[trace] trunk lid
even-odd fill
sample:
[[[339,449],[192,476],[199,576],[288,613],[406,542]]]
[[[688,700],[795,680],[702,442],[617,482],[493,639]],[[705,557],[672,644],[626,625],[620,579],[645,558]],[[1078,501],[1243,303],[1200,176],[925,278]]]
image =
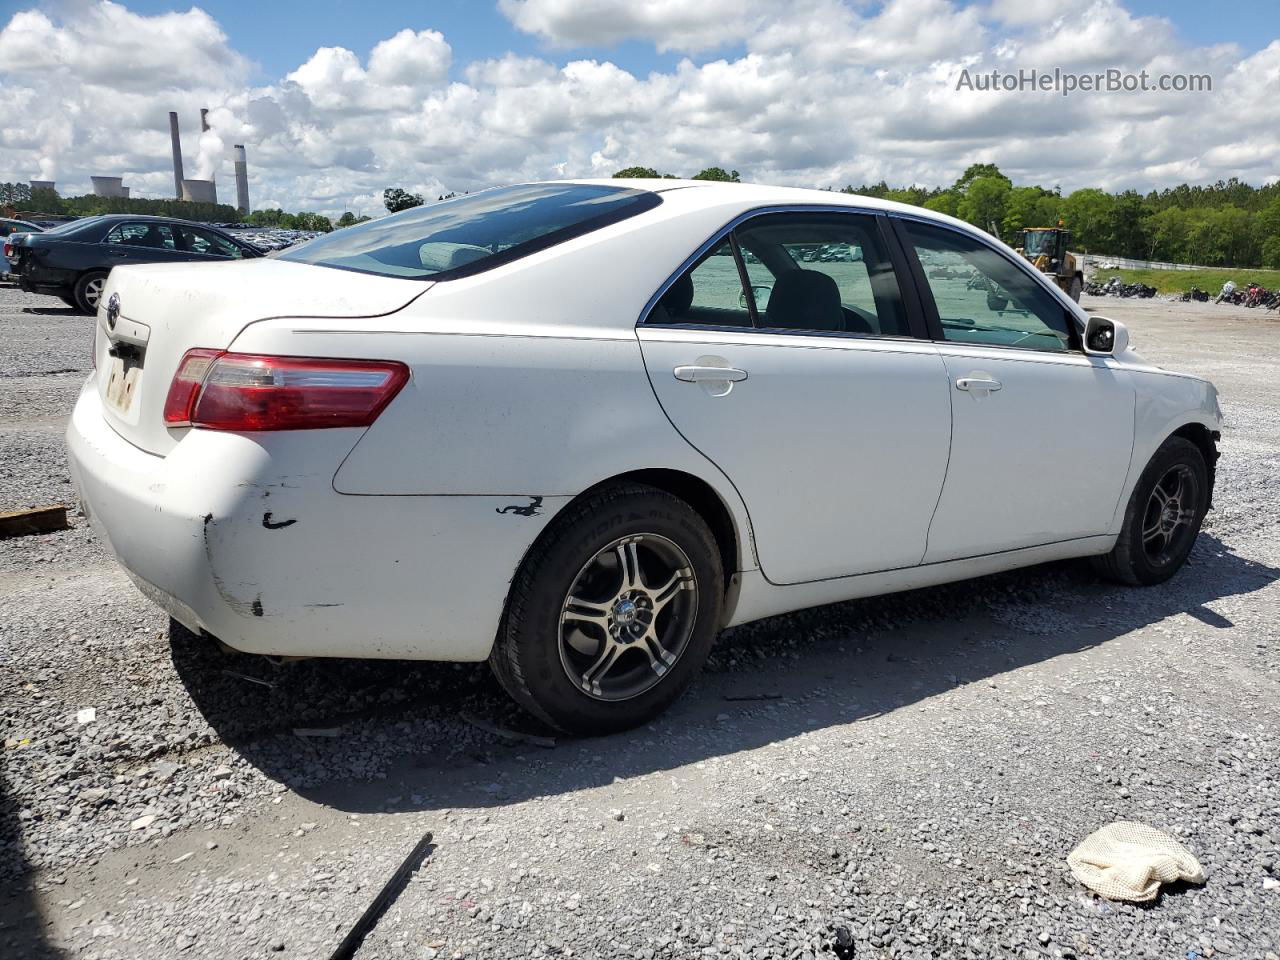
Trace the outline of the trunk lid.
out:
[[[97,314],[94,353],[105,418],[117,433],[141,449],[164,456],[176,445],[186,429],[167,429],[162,417],[170,382],[185,352],[195,347],[226,349],[246,326],[260,320],[281,317],[320,318],[356,318],[380,316],[397,311],[433,285],[429,282],[383,277],[269,258],[223,263],[160,264],[117,267],[110,274]],[[118,311],[109,318],[111,297],[117,297]]]

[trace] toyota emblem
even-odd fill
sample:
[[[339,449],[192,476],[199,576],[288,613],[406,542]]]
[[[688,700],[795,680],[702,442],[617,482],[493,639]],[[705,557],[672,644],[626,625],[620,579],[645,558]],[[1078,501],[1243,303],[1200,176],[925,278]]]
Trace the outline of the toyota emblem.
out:
[[[115,330],[120,311],[120,299],[117,293],[113,293],[108,300],[106,314],[108,326],[111,330]]]

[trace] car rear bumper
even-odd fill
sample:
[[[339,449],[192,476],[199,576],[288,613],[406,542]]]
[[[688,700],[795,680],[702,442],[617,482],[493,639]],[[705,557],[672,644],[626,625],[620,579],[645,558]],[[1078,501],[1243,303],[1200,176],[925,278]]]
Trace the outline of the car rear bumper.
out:
[[[142,592],[190,629],[207,632],[238,650],[262,654],[474,661],[488,657],[511,577],[533,539],[566,498],[548,498],[537,515],[498,511],[520,497],[348,496],[333,491],[332,475],[359,435],[359,429],[249,435],[191,430],[167,456],[155,456],[128,443],[104,420],[95,380],[91,377],[80,397],[67,432],[69,460],[85,513]]]

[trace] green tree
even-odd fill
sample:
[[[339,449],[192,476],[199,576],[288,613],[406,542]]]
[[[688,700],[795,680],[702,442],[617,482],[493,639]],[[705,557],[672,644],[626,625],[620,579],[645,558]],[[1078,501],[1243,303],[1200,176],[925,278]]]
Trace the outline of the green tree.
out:
[[[31,206],[32,192],[28,183],[18,183],[2,182],[0,186],[0,206],[16,208]]]
[[[958,202],[958,215],[968,222],[984,230],[998,235],[1011,192],[1010,183],[1006,178],[999,176],[981,176],[972,180]]]
[[[1148,217],[1146,223],[1149,239],[1148,248],[1152,259],[1172,262],[1186,262],[1188,256],[1189,212],[1179,207],[1170,206]]]
[[[709,167],[690,178],[694,180],[728,182],[741,182],[738,170],[727,171],[720,167]]]
[[[330,218],[316,213],[303,211],[294,216],[294,228],[306,231],[331,232],[333,228]]]
[[[613,178],[646,178],[655,179],[661,177],[655,168],[639,166],[633,166],[619,170],[613,174]]]
[[[357,224],[357,219],[352,211],[345,211],[340,217],[336,224],[336,228],[343,228]]]
[[[1266,238],[1263,242],[1261,248],[1261,254],[1262,266],[1280,270],[1280,235],[1274,235]]]
[[[1055,226],[1058,219],[1058,209],[1061,199],[1057,194],[1038,186],[1025,187],[1013,187],[1009,192],[1001,225],[1002,236],[1016,246],[1022,231],[1029,227]]]
[[[1066,226],[1073,234],[1073,245],[1089,251],[1123,255],[1122,251],[1117,249],[1112,233],[1115,198],[1099,189],[1089,188],[1075,191],[1064,199],[1062,205],[1063,218]]]
[[[1011,187],[1013,182],[1000,171],[995,164],[987,163],[976,163],[970,165],[951,187],[954,192],[961,194],[966,193],[973,181],[982,178],[996,178],[1004,181]]]
[[[938,194],[928,200],[924,204],[925,208],[950,216],[955,217],[959,215],[958,210],[959,198],[957,194],[949,190]]]
[[[1115,254],[1120,256],[1142,258],[1142,252],[1148,248],[1147,223],[1147,207],[1142,197],[1135,191],[1129,190],[1115,196],[1111,214],[1110,235]]]
[[[396,187],[385,189],[383,194],[384,200],[384,205],[388,211],[393,213],[419,206],[423,204],[423,197],[418,194],[409,193],[401,188]]]

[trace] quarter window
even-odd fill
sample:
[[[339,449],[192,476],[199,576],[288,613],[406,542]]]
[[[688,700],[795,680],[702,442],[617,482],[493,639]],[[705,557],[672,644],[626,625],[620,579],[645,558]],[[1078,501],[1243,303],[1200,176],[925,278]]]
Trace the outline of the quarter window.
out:
[[[955,231],[910,221],[904,223],[936,305],[944,340],[987,345],[1014,346],[1061,353],[1072,348],[1071,323],[1065,308],[1026,271],[980,241]]]
[[[753,325],[731,241],[726,238],[668,288],[650,316],[649,323],[666,323],[742,327],[749,328]]]

